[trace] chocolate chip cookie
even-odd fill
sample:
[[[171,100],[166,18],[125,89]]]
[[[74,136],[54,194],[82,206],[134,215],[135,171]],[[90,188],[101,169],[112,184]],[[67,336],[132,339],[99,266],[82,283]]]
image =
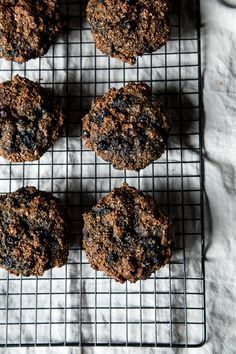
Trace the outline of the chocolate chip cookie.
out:
[[[20,162],[38,160],[57,139],[60,135],[63,127],[64,119],[60,106],[55,101],[46,89],[42,88],[38,82],[34,82],[17,75],[12,80],[0,84],[0,156],[13,162]]]
[[[106,196],[100,199],[97,205],[83,215],[84,220],[83,237],[83,244],[87,256],[90,263],[93,268],[104,272],[109,276],[122,283],[127,280],[132,283],[140,279],[146,279],[154,272],[170,261],[172,252],[171,250],[172,242],[171,221],[160,209],[156,201],[152,197],[148,196],[124,183],[120,188],[116,188]]]
[[[40,191],[33,187],[27,187],[19,189],[15,192],[0,196],[0,266],[13,274],[26,276],[35,275],[42,275],[44,271],[54,267],[61,267],[67,262],[68,252],[68,247],[65,217],[63,209],[60,200],[50,193]]]
[[[4,1],[0,0],[0,56],[7,60],[15,61],[21,63],[33,58],[37,58],[46,54],[50,46],[55,40],[63,28],[63,23],[59,9],[57,0],[6,0]]]
[[[169,38],[171,29],[168,18],[169,10],[169,0],[89,0],[87,7],[87,16],[95,43],[98,49],[107,54],[129,64],[135,64],[137,56],[141,56],[146,52],[152,52],[164,45]]]
[[[113,167],[117,169],[139,170],[144,168],[163,154],[171,126],[169,119],[167,114],[163,112],[161,105],[157,97],[153,96],[151,92],[151,88],[145,83],[131,83],[119,89],[112,88],[101,97],[94,100],[90,111],[83,119],[83,139],[87,148],[94,151],[103,159],[112,163]]]

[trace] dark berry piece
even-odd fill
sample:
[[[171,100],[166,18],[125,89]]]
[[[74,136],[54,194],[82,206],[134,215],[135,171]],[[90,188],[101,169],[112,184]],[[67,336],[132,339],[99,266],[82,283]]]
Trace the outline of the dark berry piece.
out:
[[[0,117],[3,118],[7,118],[8,116],[8,112],[5,108],[1,108],[0,111]]]
[[[158,228],[158,227],[153,230],[153,235],[156,237],[161,237],[161,232],[162,232],[161,228]]]
[[[122,240],[127,245],[131,245],[133,237],[133,234],[127,229],[126,233],[123,235]]]
[[[156,50],[155,49],[153,46],[148,46],[150,47],[146,47],[145,50],[147,53],[150,53]]]
[[[28,121],[28,118],[24,116],[19,116],[18,121],[21,125],[27,125]]]
[[[144,129],[140,129],[140,140],[141,144],[146,144],[148,140],[148,136],[145,130]]]
[[[20,152],[21,149],[20,148],[19,144],[15,142],[16,143],[13,143],[11,144],[9,149],[8,149],[10,153],[16,153]]]
[[[136,0],[125,0],[126,4],[131,5],[135,4],[136,2]]]
[[[41,227],[37,227],[35,230],[37,233],[42,239],[42,240],[46,238],[48,239],[50,236],[48,230],[45,229]]]
[[[138,122],[144,124],[142,125],[148,126],[150,123],[150,117],[147,112],[143,111],[145,112],[142,112],[138,119]]]
[[[128,141],[127,140],[123,140],[122,142],[121,140],[121,144],[120,147],[125,155],[129,155],[132,152],[133,148],[132,144]]]
[[[6,53],[7,57],[12,58],[16,55],[14,54],[18,54],[13,50],[8,51]]]
[[[104,118],[110,115],[111,114],[107,111],[104,111],[104,110],[100,112],[96,112],[94,115],[93,120],[95,123],[102,124],[104,122]]]
[[[154,264],[158,264],[162,262],[162,258],[157,256],[158,257],[155,257],[151,258],[152,263]]]
[[[137,27],[137,23],[135,21],[131,21],[127,20],[124,22],[125,28],[126,26],[128,30],[132,32],[133,32],[135,31]]]
[[[106,261],[109,263],[117,262],[118,258],[119,258],[117,254],[113,252],[111,253],[107,256]]]
[[[18,239],[15,237],[8,236],[6,240],[7,244],[7,246],[10,246],[8,247],[13,248],[15,244],[19,243],[18,242]]]
[[[113,102],[113,104],[119,111],[123,112],[127,110],[127,109],[131,104],[132,103],[130,97],[125,96],[121,95],[117,95]]]
[[[104,120],[104,116],[102,114],[96,113],[93,118],[93,121],[98,124],[102,124]]]
[[[28,231],[30,227],[27,221],[28,220],[22,220],[21,223],[24,231]]]
[[[89,231],[85,228],[83,228],[83,236],[86,240],[89,236]]]
[[[100,140],[102,141],[98,142],[97,146],[98,150],[103,150],[101,151],[105,150],[108,150],[110,146],[109,142],[106,140]]]
[[[35,137],[31,132],[25,131],[27,132],[21,132],[22,137],[22,141],[23,143],[28,149],[33,150],[34,150],[36,146]]]
[[[107,214],[110,213],[112,209],[110,207],[104,206],[105,207],[97,208],[99,207],[95,207],[92,209],[92,213],[95,218],[97,215],[102,216]]]
[[[9,258],[5,258],[2,263],[3,265],[4,266],[8,268],[15,269],[16,269],[16,260],[14,259]]]
[[[112,54],[116,54],[117,52],[117,51],[115,47],[114,43],[112,43],[111,46],[111,52]]]
[[[26,205],[30,203],[33,199],[34,198],[34,194],[31,194],[27,189],[26,191],[24,187],[21,188],[17,191],[20,192],[19,196],[17,198],[18,205],[22,204],[21,203]],[[14,199],[15,201],[15,198]]]
[[[90,137],[90,133],[88,131],[84,130],[82,132],[82,136],[88,138]]]

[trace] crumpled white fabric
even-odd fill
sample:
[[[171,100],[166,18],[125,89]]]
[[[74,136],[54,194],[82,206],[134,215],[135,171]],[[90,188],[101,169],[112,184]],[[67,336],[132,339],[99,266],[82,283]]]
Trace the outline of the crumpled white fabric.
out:
[[[204,133],[205,146],[204,150],[205,162],[205,215],[206,259],[205,263],[206,271],[206,299],[207,321],[207,341],[203,347],[195,349],[131,348],[29,348],[0,349],[0,353],[58,353],[84,353],[135,354],[139,353],[146,354],[156,353],[167,354],[171,353],[232,354],[236,353],[236,283],[235,279],[236,267],[236,123],[236,9],[226,6],[221,0],[201,0],[201,21],[203,94],[205,122]]]

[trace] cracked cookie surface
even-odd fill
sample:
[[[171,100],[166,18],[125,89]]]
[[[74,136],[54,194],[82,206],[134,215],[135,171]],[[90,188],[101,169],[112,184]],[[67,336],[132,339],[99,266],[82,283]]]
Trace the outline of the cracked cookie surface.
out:
[[[47,90],[40,86],[39,82],[34,82],[17,75],[12,80],[0,84],[0,156],[13,162],[20,162],[38,160],[58,138],[62,131],[64,119],[60,106],[54,102],[54,100]]]
[[[87,16],[95,43],[98,49],[102,52],[130,64],[135,64],[137,56],[141,56],[146,52],[151,52],[155,51],[166,43],[170,36],[170,27],[168,18],[169,10],[169,0],[89,0],[87,7]]]
[[[51,44],[52,44],[63,29],[63,23],[59,9],[57,0],[0,0],[0,56],[7,60],[14,61],[21,63],[33,58],[41,57],[46,54]]]
[[[144,83],[131,83],[119,89],[112,88],[101,97],[94,100],[90,111],[83,119],[83,139],[87,148],[96,152],[96,154],[105,160],[111,162],[114,168],[118,169],[137,170],[143,169],[162,155],[168,138],[171,125],[167,114],[163,112],[161,105],[157,97],[152,95],[150,87]]]
[[[122,283],[128,280],[133,283],[140,279],[146,279],[154,272],[170,261],[172,244],[171,221],[160,209],[156,200],[131,187],[125,182],[120,188],[115,188],[109,194],[104,197],[88,212],[84,213],[83,244],[88,260],[93,268],[104,272],[109,276]]]
[[[53,197],[51,193],[40,191],[33,187],[24,187],[15,192],[0,196],[0,266],[11,273],[18,275],[30,276],[31,275],[42,275],[44,271],[54,267],[61,267],[67,262],[68,252],[67,229],[65,221],[65,217],[61,202],[58,198]]]

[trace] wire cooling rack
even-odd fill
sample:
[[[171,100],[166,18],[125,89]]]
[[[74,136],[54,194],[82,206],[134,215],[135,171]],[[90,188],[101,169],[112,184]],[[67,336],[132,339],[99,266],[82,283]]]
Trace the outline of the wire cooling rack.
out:
[[[90,346],[201,346],[205,339],[205,300],[203,251],[204,247],[203,212],[203,182],[200,61],[199,0],[175,0],[171,12],[172,36],[169,42],[157,52],[139,58],[136,65],[130,66],[104,56],[95,48],[85,16],[86,1],[68,1],[60,2],[67,21],[67,30],[45,57],[22,64],[10,63],[0,59],[0,80],[6,80],[18,73],[53,89],[55,95],[61,98],[67,118],[64,134],[39,161],[32,163],[10,163],[0,158],[0,192],[5,193],[27,185],[33,185],[43,190],[51,191],[63,201],[71,218],[71,235],[69,262],[64,268],[50,270],[41,277],[16,277],[0,269],[0,346],[62,346],[67,345]],[[175,249],[171,264],[166,266],[147,280],[122,285],[91,269],[81,248],[82,213],[89,208],[102,196],[126,180],[130,184],[154,196],[173,220],[175,231]],[[104,93],[111,87],[119,87],[130,81],[144,81],[150,85],[154,93],[159,93],[172,118],[173,127],[165,154],[151,165],[138,173],[117,171],[83,147],[80,138],[82,117],[88,110],[93,98]]]

